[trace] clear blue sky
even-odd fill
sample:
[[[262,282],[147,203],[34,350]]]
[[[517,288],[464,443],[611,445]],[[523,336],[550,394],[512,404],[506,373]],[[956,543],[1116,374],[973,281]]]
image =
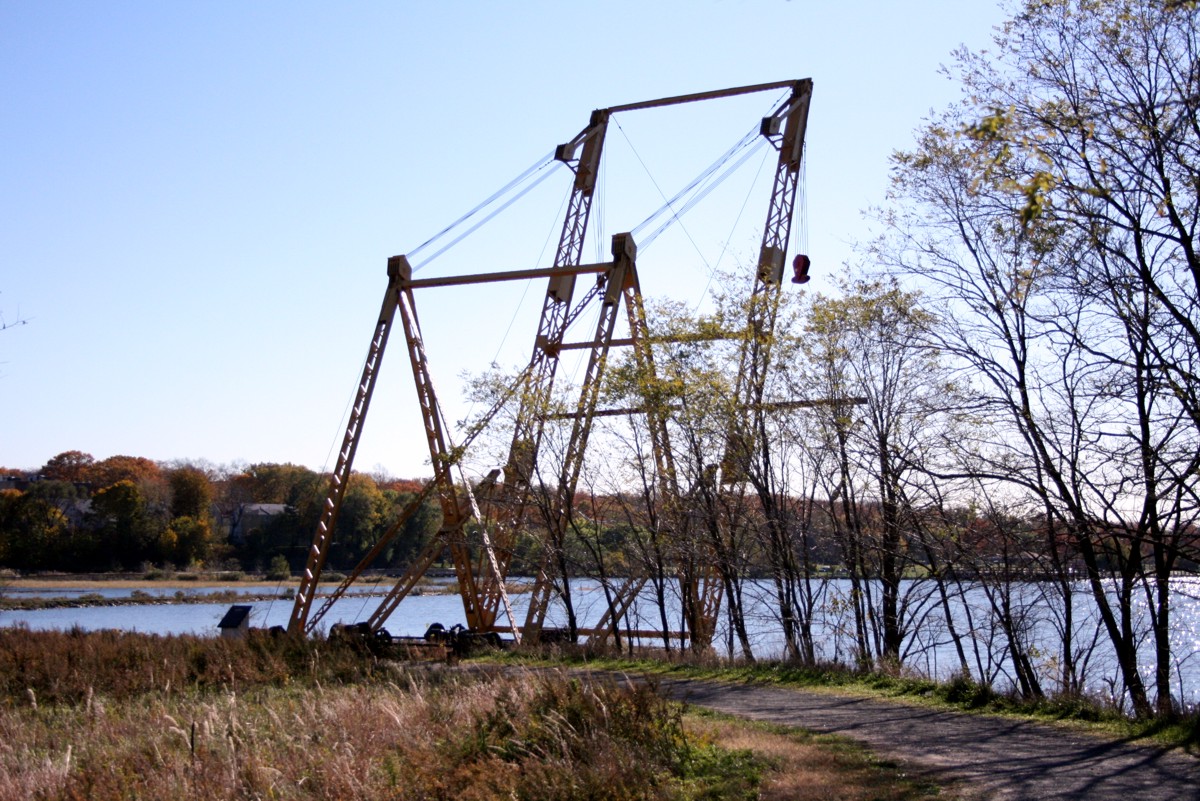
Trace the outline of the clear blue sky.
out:
[[[819,292],[869,230],[860,212],[884,197],[890,152],[907,146],[923,115],[959,98],[959,89],[937,72],[960,44],[984,48],[1004,13],[988,0],[831,2],[766,0],[598,2],[77,2],[0,0],[0,314],[29,323],[0,332],[0,467],[35,468],[64,449],[221,463],[275,461],[329,468],[385,286],[386,257],[409,251],[585,126],[591,109],[689,92],[811,76],[815,83],[808,138],[806,242]],[[609,133],[601,236],[588,254],[605,251],[609,234],[634,227],[660,200],[646,173],[669,195],[766,114],[776,95],[760,95],[712,111],[644,112]],[[452,418],[462,417],[460,373],[527,361],[544,286],[433,292],[418,298],[438,388]],[[734,267],[752,257],[767,199],[756,159],[684,225],[698,244],[658,243],[639,260],[645,293],[701,301],[713,266]],[[564,169],[523,202],[428,267],[429,275],[544,265],[569,177]],[[397,340],[392,346],[355,466],[409,477],[429,474],[406,356]]]

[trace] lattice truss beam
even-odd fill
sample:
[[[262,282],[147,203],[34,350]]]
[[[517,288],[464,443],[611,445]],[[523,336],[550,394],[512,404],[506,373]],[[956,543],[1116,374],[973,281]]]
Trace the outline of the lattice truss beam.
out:
[[[572,168],[574,181],[553,265],[549,268],[417,280],[405,255],[388,259],[388,283],[318,527],[314,535],[289,622],[289,631],[310,633],[432,495],[443,511],[441,528],[364,622],[376,634],[429,568],[449,551],[453,562],[468,628],[478,632],[511,632],[514,638],[536,639],[543,630],[555,585],[554,540],[565,534],[594,418],[607,414],[638,413],[646,416],[663,506],[664,528],[676,538],[689,537],[668,431],[669,410],[649,404],[640,409],[597,410],[608,354],[613,347],[632,346],[640,371],[653,377],[654,358],[644,312],[636,263],[637,247],[630,233],[612,237],[612,262],[582,265],[581,260],[608,124],[614,114],[773,90],[789,90],[786,98],[761,124],[760,132],[779,152],[751,300],[747,336],[740,355],[735,398],[745,409],[755,409],[744,429],[730,430],[723,465],[727,479],[735,481],[754,441],[753,414],[763,413],[763,391],[798,187],[812,83],[802,79],[680,96],[596,110],[580,134],[556,149],[554,158]],[[529,365],[455,446],[451,441],[432,382],[414,294],[422,288],[541,278],[548,282]],[[313,608],[379,370],[398,313],[435,475],[358,565]],[[558,471],[541,568],[532,591],[523,626],[514,621],[504,587],[515,544],[534,492],[548,404],[562,351],[582,348],[590,351],[566,447]],[[683,610],[682,631],[633,631],[625,618],[647,578],[627,578],[597,625],[575,633],[602,639],[619,632],[646,637],[672,637],[690,642],[693,648],[709,647],[721,603],[721,586],[704,556],[677,568]],[[453,477],[465,450],[507,402],[518,404],[502,484],[486,481],[476,488]],[[565,343],[566,332],[585,312],[599,308],[593,337],[586,343]],[[576,299],[576,279],[583,274],[595,277],[592,287]],[[628,339],[613,339],[622,310],[629,330]],[[467,540],[480,537],[485,547],[472,547]]]

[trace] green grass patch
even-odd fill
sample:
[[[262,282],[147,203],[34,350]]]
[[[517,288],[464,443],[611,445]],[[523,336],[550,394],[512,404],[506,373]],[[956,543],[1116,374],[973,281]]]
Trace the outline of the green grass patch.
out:
[[[883,759],[859,743],[841,736],[816,734],[792,727],[758,721],[751,721],[707,710],[695,710],[685,718],[687,728],[695,736],[720,745],[726,754],[750,754],[759,773],[755,798],[797,801],[822,801],[833,798],[855,801],[860,798],[878,801],[914,801],[942,796],[943,788],[935,782],[892,760]]]

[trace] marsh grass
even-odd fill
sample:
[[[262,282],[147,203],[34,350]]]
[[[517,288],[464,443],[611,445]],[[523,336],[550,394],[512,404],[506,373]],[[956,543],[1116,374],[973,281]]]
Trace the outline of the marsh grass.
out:
[[[653,799],[754,798],[762,764],[747,754],[733,753],[686,733],[679,707],[658,697],[652,688],[570,678],[551,671],[464,671],[399,664],[348,644],[265,636],[228,640],[129,634],[0,630],[0,799],[122,799],[126,798],[275,799]]]
[[[411,676],[397,677],[401,682],[376,685],[255,690],[247,694],[227,693],[207,697],[143,698],[105,707],[94,703],[39,711],[28,707],[0,715],[0,798],[183,798],[372,799],[439,798],[454,799],[529,798],[663,799],[699,796],[711,771],[688,771],[702,747],[691,746],[671,715],[661,716],[636,693],[607,685],[584,685],[550,677],[479,678],[432,683]],[[748,798],[756,774],[726,770],[719,778],[744,790],[731,798]]]
[[[19,628],[4,628],[0,630],[0,706],[9,707],[26,703],[31,693],[44,704],[79,704],[90,696],[101,696],[114,701],[152,693],[167,695],[199,691],[225,690],[236,691],[259,685],[282,686],[298,683],[371,681],[380,673],[379,657],[353,643],[339,643],[254,632],[244,639],[207,638],[194,636],[162,636],[114,631],[87,632],[83,630],[34,632]]]

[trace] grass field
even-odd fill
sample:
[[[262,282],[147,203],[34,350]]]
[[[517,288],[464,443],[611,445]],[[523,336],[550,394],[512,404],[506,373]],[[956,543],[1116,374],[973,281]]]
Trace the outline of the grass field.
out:
[[[511,668],[484,670],[400,663],[358,643],[254,635],[242,640],[157,636],[111,632],[34,632],[4,628],[0,633],[0,799],[127,799],[131,798],[276,799],[723,799],[782,798],[912,799],[936,796],[937,788],[904,777],[901,771],[847,744],[705,716],[684,716],[682,707],[658,696],[652,685],[626,686],[604,679],[584,681],[562,673]]]

